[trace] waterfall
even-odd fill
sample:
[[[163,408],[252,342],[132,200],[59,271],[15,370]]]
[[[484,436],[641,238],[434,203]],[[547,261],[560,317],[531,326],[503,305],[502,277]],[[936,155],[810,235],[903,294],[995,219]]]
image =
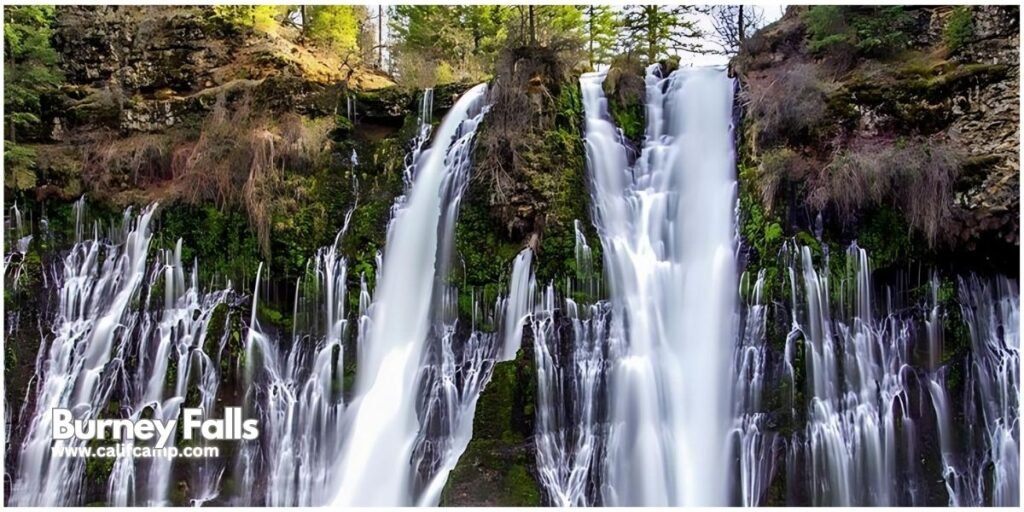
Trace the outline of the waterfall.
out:
[[[307,271],[297,280],[293,311],[293,330],[289,339],[283,333],[278,340],[262,331],[254,317],[250,324],[248,344],[249,362],[246,370],[252,373],[254,410],[249,414],[260,419],[261,439],[246,444],[242,454],[246,458],[258,457],[266,467],[242,470],[244,487],[254,487],[259,476],[265,478],[263,503],[270,506],[319,506],[330,498],[334,464],[343,436],[345,341],[348,325],[346,310],[347,261],[338,252],[338,246],[347,226],[347,221],[332,245],[320,249],[307,264]],[[258,309],[254,293],[253,312]]]
[[[610,314],[609,303],[602,301],[589,305],[578,305],[572,298],[556,299],[555,285],[549,284],[534,302],[530,324],[533,335],[534,360],[537,370],[537,401],[535,435],[537,469],[540,482],[550,502],[557,506],[591,506],[599,503],[595,484],[601,461],[603,412],[602,394],[605,381]],[[578,280],[590,299],[594,295],[592,252],[576,221],[575,248]]]
[[[745,307],[745,317],[735,357],[736,386],[733,434],[737,439],[739,466],[739,491],[741,504],[747,508],[760,505],[776,469],[775,455],[777,435],[768,428],[768,416],[764,411],[763,400],[768,367],[768,348],[766,344],[766,325],[768,314],[763,295],[765,274],[763,270],[758,274],[751,290],[749,302]],[[747,285],[750,275],[745,273],[740,282]]]
[[[520,252],[514,260],[508,299],[504,300],[504,313],[503,318],[504,328],[502,341],[503,345],[499,360],[505,361],[513,360],[520,346],[524,326],[530,313],[530,301],[535,293],[536,283],[532,273],[531,266],[533,253],[531,249],[527,248]]]
[[[794,253],[790,267],[793,329],[788,338],[786,359],[792,376],[796,353],[801,352],[806,366],[807,420],[802,447],[794,446],[805,455],[789,461],[788,465],[805,465],[811,501],[821,505],[902,505],[923,503],[926,481],[941,477],[952,506],[978,506],[989,504],[1019,505],[1019,310],[1016,284],[1002,277],[989,281],[973,276],[959,281],[959,304],[972,342],[965,363],[964,399],[958,409],[948,390],[950,371],[959,372],[963,359],[944,359],[943,325],[945,318],[939,306],[938,277],[933,275],[929,283],[930,299],[921,316],[895,308],[893,291],[887,287],[883,302],[877,305],[867,252],[853,244],[846,256],[847,268],[837,284],[815,269],[810,248],[804,246]],[[918,444],[922,431],[932,428],[938,433],[938,453],[923,453]],[[930,456],[938,459],[942,473],[921,475],[920,463]],[[924,331],[924,350],[914,348],[916,330]],[[923,366],[915,363],[916,352],[923,352]],[[926,407],[933,415],[922,413]]]
[[[416,408],[419,368],[424,356],[430,327],[437,263],[446,261],[445,247],[450,245],[454,220],[442,208],[454,206],[452,201],[443,202],[447,192],[454,190],[448,178],[454,173],[465,174],[468,170],[469,147],[476,125],[482,116],[487,85],[481,84],[466,92],[447,115],[434,136],[434,144],[417,158],[409,197],[394,213],[388,232],[388,243],[370,314],[369,335],[360,350],[354,398],[346,414],[350,429],[340,457],[340,478],[334,505],[408,505],[415,501],[411,488],[411,474],[398,468],[408,468],[419,428]]]
[[[968,436],[981,439],[974,439],[972,445],[980,449],[967,470],[977,489],[985,489],[985,503],[979,502],[976,497],[965,504],[975,506],[986,504],[1002,507],[1020,506],[1020,373],[1019,292],[1016,284],[1002,277],[989,283],[974,276],[959,281],[960,303],[964,320],[969,329],[972,353],[969,370],[970,385],[965,398],[965,414],[969,427]]]
[[[659,65],[650,66],[646,78],[647,130],[642,152],[632,165],[619,132],[609,120],[602,88],[604,73],[588,73],[581,78],[586,124],[586,148],[595,221],[604,249],[604,267],[612,303],[611,368],[608,375],[609,425],[603,487],[604,502],[610,505],[723,505],[727,503],[727,439],[731,418],[731,359],[737,284],[734,250],[735,174],[732,125],[733,84],[724,70],[699,68],[677,71],[662,79]]]
[[[36,506],[76,505],[82,503],[86,466],[84,458],[55,456],[51,452],[52,408],[67,408],[80,420],[126,416],[135,420],[148,413],[159,419],[176,419],[181,405],[189,401],[188,388],[198,387],[196,406],[211,403],[209,384],[217,380],[217,355],[204,354],[206,333],[214,308],[225,299],[225,291],[203,294],[198,291],[196,269],[186,278],[179,242],[174,251],[163,251],[147,274],[146,266],[151,237],[150,224],[156,205],[144,209],[138,217],[126,210],[121,229],[114,231],[108,239],[100,238],[98,225],[93,239],[83,239],[81,204],[76,209],[78,241],[64,258],[58,294],[59,306],[51,328],[55,336],[38,362],[34,409],[19,453],[18,466],[11,499],[12,504]],[[169,488],[172,458],[138,459],[116,458],[109,473],[108,498],[113,505],[165,504]],[[55,442],[57,446],[82,447],[88,443],[75,439]],[[145,466],[146,480],[140,480],[138,466]],[[203,493],[212,491],[194,480]],[[162,296],[153,292],[162,288]]]

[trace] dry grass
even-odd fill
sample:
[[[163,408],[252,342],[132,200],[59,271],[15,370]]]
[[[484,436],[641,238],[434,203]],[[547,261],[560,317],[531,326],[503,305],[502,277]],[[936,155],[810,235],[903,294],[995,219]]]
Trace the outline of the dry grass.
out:
[[[888,204],[903,212],[911,226],[922,233],[931,245],[940,237],[940,228],[952,219],[954,203],[953,185],[962,168],[963,157],[947,144],[929,139],[916,139],[908,141],[874,143],[843,151],[835,155],[832,161],[810,185],[807,200],[810,206],[820,210],[832,204],[843,219],[851,219],[861,208]]]
[[[772,73],[752,84],[747,94],[747,103],[751,118],[757,120],[756,145],[761,148],[768,148],[791,142],[798,145],[816,140],[819,130],[827,116],[826,86],[816,77],[816,67],[808,62],[785,67]]]
[[[486,180],[494,194],[492,204],[506,204],[512,191],[520,181],[529,149],[539,147],[544,128],[552,123],[556,112],[554,107],[556,91],[551,90],[551,84],[567,83],[574,66],[580,60],[579,55],[570,50],[571,45],[555,42],[546,47],[525,47],[504,49],[500,55],[495,79],[490,90],[491,107],[488,113],[486,123],[477,140],[477,163],[474,179]]]
[[[248,99],[244,99],[232,108],[228,108],[221,95],[204,124],[197,140],[177,147],[170,157],[173,176],[184,199],[193,203],[212,202],[221,208],[242,204],[257,234],[264,255],[269,255],[271,223],[275,199],[282,191],[284,172],[308,172],[323,164],[329,155],[329,141],[330,119],[307,121],[296,115],[289,115],[277,122],[253,114]]]
[[[83,179],[94,191],[118,189],[127,186],[143,186],[168,178],[170,163],[170,144],[167,136],[156,134],[140,134],[121,139],[108,132],[99,132],[92,143],[84,145],[83,162]]]

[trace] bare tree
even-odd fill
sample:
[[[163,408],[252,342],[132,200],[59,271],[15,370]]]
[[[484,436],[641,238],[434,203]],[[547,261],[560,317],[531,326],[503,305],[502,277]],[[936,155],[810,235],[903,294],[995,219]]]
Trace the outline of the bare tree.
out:
[[[728,55],[734,55],[738,53],[744,40],[765,24],[765,19],[763,9],[759,7],[750,5],[716,5],[711,7],[709,12],[717,37],[717,43],[720,47],[720,53]]]

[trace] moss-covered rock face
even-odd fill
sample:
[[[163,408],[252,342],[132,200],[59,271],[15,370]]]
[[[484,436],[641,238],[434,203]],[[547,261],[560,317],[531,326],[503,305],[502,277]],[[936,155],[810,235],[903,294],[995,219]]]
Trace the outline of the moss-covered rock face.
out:
[[[443,491],[440,506],[541,506],[542,492],[536,476],[535,449],[532,441],[536,378],[531,349],[520,350],[515,360],[500,363],[494,366],[492,377],[479,399],[474,419],[472,439],[449,478]]]
[[[733,63],[747,101],[741,144],[741,200],[744,204],[745,234],[763,255],[778,237],[813,232],[819,217],[826,241],[844,245],[854,240],[871,252],[880,267],[919,262],[940,266],[955,261],[977,269],[1016,274],[1016,262],[992,254],[1017,254],[1019,161],[1017,156],[1019,68],[1017,7],[925,7],[905,8],[898,13],[887,11],[883,15],[900,20],[901,38],[884,52],[867,51],[852,43],[847,62],[835,63],[835,52],[816,52],[815,42],[828,39],[821,24],[808,29],[822,14],[808,8],[791,8],[779,21],[753,36]],[[835,8],[828,15],[861,17],[871,14],[861,9]]]
[[[455,244],[465,261],[470,284],[477,286],[505,284],[504,276],[516,252],[524,246],[531,247],[537,255],[537,278],[542,282],[574,274],[575,221],[579,220],[589,240],[597,240],[590,219],[588,187],[583,142],[583,110],[577,74],[571,71],[571,58],[556,48],[525,47],[508,50],[501,58],[490,92],[491,108],[478,132],[471,185],[464,198]]]

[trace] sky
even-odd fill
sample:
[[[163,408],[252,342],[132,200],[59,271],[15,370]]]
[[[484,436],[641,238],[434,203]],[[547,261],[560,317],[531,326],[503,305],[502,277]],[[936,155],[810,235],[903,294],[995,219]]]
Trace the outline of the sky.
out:
[[[724,65],[728,64],[729,56],[717,54],[697,54],[686,52],[680,52],[681,61],[681,65],[704,66],[709,66]],[[752,9],[762,14],[765,26],[781,18],[785,10],[786,4],[759,4],[761,5],[745,6],[745,9]],[[704,34],[714,34],[715,32],[713,23],[709,15],[700,15],[698,26]],[[713,41],[706,45],[713,48],[718,47]]]

